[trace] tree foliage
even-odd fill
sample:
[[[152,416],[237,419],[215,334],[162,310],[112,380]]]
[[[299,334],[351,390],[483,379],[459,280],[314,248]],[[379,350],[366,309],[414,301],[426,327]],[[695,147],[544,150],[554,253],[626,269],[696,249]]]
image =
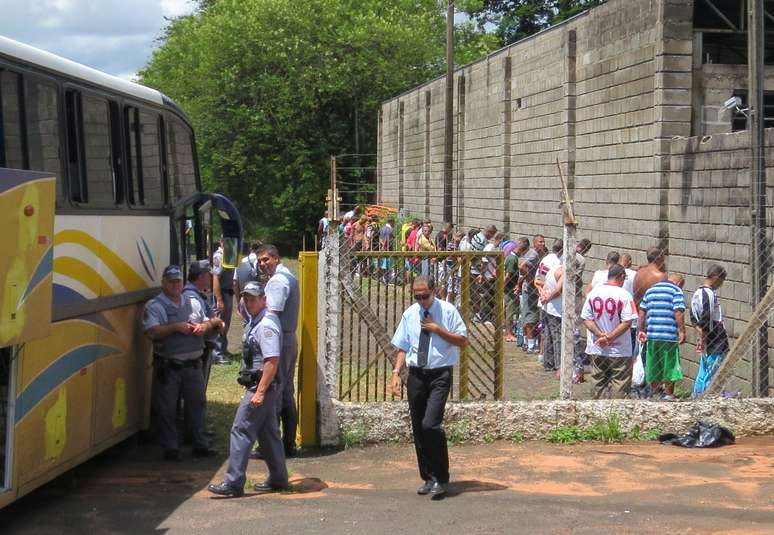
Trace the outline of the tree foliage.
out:
[[[171,96],[191,116],[197,135],[204,187],[223,192],[236,201],[250,232],[296,248],[302,232],[311,231],[324,208],[325,192],[329,183],[330,155],[353,151],[357,144],[363,153],[375,153],[377,112],[382,101],[434,76],[443,69],[445,19],[435,0],[208,0],[193,15],[171,20],[160,45],[140,75],[141,81]]]
[[[478,28],[493,28],[493,32],[499,40],[501,46],[508,45],[551,26],[595,6],[602,4],[606,0],[480,0],[480,5],[473,4],[467,11]]]

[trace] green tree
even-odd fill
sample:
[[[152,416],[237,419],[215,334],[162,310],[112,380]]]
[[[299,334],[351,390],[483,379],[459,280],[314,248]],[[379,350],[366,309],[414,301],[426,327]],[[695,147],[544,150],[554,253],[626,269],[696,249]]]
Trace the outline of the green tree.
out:
[[[192,119],[197,134],[204,187],[225,193],[236,201],[251,232],[290,248],[299,247],[301,232],[312,232],[322,209],[329,179],[329,155],[345,152],[375,152],[377,113],[381,102],[438,74],[443,69],[445,20],[436,0],[208,0],[192,15],[171,20],[158,49],[140,74],[142,82],[158,89],[176,100]]]
[[[479,28],[489,27],[500,41],[500,45],[504,46],[515,42],[604,2],[606,0],[483,0],[480,6],[474,4],[468,11],[472,19]]]

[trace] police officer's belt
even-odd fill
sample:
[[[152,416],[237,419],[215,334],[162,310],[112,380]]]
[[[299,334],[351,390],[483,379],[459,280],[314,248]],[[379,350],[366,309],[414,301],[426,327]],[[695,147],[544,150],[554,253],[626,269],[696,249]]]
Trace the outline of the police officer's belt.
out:
[[[184,360],[169,358],[156,354],[154,354],[154,360],[159,361],[163,365],[173,369],[177,369],[177,370],[190,367],[196,368],[200,368],[202,363],[201,359],[199,358]]]
[[[237,378],[237,382],[241,385],[247,388],[251,388],[257,385],[260,381],[262,377],[263,371],[248,371],[242,370]],[[272,384],[279,383],[278,373],[277,375],[276,373],[272,381]]]

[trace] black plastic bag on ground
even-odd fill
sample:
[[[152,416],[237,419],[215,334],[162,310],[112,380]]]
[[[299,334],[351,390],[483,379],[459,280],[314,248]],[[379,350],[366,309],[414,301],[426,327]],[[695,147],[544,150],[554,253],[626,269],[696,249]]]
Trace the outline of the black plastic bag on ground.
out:
[[[698,422],[689,428],[686,433],[679,435],[672,433],[663,434],[658,437],[659,442],[663,444],[670,444],[683,447],[692,448],[697,448],[718,447],[735,443],[735,437],[733,433],[726,428],[719,425],[705,422]]]

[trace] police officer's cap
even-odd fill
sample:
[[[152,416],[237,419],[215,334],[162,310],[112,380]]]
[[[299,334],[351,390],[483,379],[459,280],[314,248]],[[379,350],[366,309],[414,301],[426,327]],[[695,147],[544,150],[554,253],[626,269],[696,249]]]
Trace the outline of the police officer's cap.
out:
[[[164,279],[171,280],[183,280],[183,275],[182,271],[179,266],[175,265],[168,265],[164,270],[162,275]]]
[[[193,276],[197,276],[203,273],[211,273],[211,265],[208,259],[198,260],[191,263],[189,267],[189,273]]]
[[[264,286],[257,282],[251,281],[246,284],[241,293],[243,294],[249,294],[255,296],[261,296],[265,295]]]

